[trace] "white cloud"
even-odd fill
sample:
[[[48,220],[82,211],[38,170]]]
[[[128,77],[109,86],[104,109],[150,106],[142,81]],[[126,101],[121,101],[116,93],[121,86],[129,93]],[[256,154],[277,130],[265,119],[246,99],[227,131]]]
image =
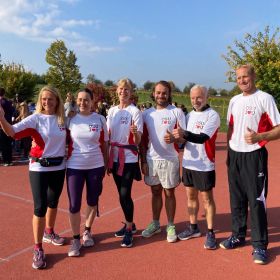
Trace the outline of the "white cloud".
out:
[[[28,40],[49,43],[57,39],[65,40],[66,44],[73,45],[78,41],[84,45],[87,45],[87,50],[91,52],[113,51],[116,49],[112,47],[101,47],[89,42],[87,37],[83,37],[78,30],[79,27],[94,26],[95,29],[99,29],[100,25],[100,20],[74,19],[73,18],[67,19],[61,19],[62,12],[59,5],[71,4],[75,5],[80,0],[1,0],[0,17],[0,33],[6,33],[13,34]]]
[[[97,28],[99,28],[100,22],[99,20],[94,20],[96,21],[90,20],[78,20],[72,19],[70,20],[66,20],[61,22],[62,26],[69,28],[71,27],[82,26],[90,26],[94,25]]]
[[[118,38],[118,42],[121,43],[125,43],[129,41],[132,41],[133,38],[130,36],[128,36],[124,35],[126,36],[121,36]]]

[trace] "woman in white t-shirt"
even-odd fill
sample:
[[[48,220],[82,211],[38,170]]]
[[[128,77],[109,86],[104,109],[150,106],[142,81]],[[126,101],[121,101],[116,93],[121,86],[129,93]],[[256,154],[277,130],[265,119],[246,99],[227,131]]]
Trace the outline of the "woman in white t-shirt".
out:
[[[70,119],[68,126],[69,134],[68,154],[66,178],[67,178],[67,188],[69,200],[69,214],[73,237],[67,256],[74,257],[80,255],[80,249],[82,245],[80,241],[80,227],[81,219],[80,212],[82,200],[82,196],[84,185],[86,182],[87,197],[87,204],[85,228],[83,234],[83,247],[89,247],[94,245],[94,241],[91,232],[91,228],[95,217],[98,212],[98,203],[99,197],[102,191],[102,183],[107,166],[108,140],[108,132],[105,117],[92,111],[93,107],[93,93],[87,88],[78,92],[77,103],[80,112]]]
[[[32,267],[36,269],[46,268],[46,264],[45,255],[42,246],[42,241],[56,245],[63,245],[64,239],[58,236],[53,229],[54,227],[59,199],[63,187],[65,174],[65,155],[66,133],[64,122],[64,114],[63,103],[57,90],[49,86],[45,86],[41,90],[39,94],[35,113],[25,118],[12,126],[4,119],[4,112],[0,105],[0,123],[6,134],[17,139],[31,136],[33,143],[30,153],[29,170],[30,183],[34,202],[33,229],[34,241],[35,241]]]
[[[112,172],[118,190],[120,202],[126,221],[124,227],[115,233],[115,236],[124,238],[121,244],[122,247],[131,247],[133,238],[132,234],[136,232],[136,228],[133,219],[134,206],[131,196],[132,183],[134,178],[139,180],[140,171],[138,161],[138,155],[137,146],[140,142],[143,131],[143,124],[142,113],[137,107],[132,104],[132,99],[133,83],[128,79],[123,79],[118,82],[117,92],[119,99],[119,105],[111,108],[108,110],[107,125],[109,130],[110,140],[110,157],[108,167],[108,173]]]

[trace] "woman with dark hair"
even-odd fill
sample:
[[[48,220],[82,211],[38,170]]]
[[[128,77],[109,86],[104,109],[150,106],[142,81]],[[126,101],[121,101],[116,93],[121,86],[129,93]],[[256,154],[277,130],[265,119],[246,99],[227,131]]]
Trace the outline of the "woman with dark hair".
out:
[[[67,181],[67,188],[69,200],[69,215],[73,236],[72,242],[68,252],[68,256],[73,257],[79,256],[82,245],[80,241],[80,229],[81,217],[80,212],[82,200],[82,196],[84,185],[86,182],[87,197],[87,205],[85,226],[82,238],[84,247],[89,247],[94,245],[93,237],[91,232],[91,228],[95,217],[98,213],[98,203],[99,197],[102,191],[102,182],[107,167],[108,139],[108,134],[106,120],[103,116],[93,112],[93,104],[94,102],[93,93],[87,88],[78,92],[77,99],[77,105],[80,112],[70,119],[68,126],[69,132],[69,141],[67,167],[66,177]]]
[[[64,124],[64,116],[63,103],[57,90],[48,86],[44,86],[41,90],[39,94],[35,113],[25,118],[17,124],[11,125],[4,119],[4,111],[0,105],[0,123],[5,133],[10,136],[16,139],[20,139],[24,137],[32,136],[33,144],[30,152],[29,173],[31,187],[34,203],[33,228],[34,242],[35,240],[32,268],[37,269],[46,268],[46,260],[42,245],[42,241],[56,245],[63,245],[64,239],[58,236],[53,230],[56,217],[59,198],[63,188],[65,173],[65,154],[66,132]]]

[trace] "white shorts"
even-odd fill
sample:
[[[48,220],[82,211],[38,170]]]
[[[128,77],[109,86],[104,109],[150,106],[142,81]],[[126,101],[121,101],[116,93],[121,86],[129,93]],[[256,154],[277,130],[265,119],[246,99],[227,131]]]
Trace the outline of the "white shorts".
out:
[[[180,182],[180,167],[179,158],[172,160],[147,160],[148,167],[149,171],[149,175],[148,176],[144,176],[144,180],[147,185],[152,186],[153,186],[161,184],[163,188],[168,189],[173,188],[178,186]]]

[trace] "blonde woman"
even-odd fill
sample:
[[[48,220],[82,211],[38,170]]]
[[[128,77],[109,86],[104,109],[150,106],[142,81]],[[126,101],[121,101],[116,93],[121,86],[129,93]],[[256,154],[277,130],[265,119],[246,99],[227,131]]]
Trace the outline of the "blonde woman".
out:
[[[123,238],[121,245],[123,247],[131,247],[133,238],[132,234],[136,232],[136,228],[133,222],[134,206],[131,196],[131,192],[133,180],[137,175],[139,171],[137,146],[140,142],[143,131],[143,126],[142,113],[137,107],[133,105],[131,100],[133,89],[133,83],[128,79],[123,79],[118,82],[117,92],[119,100],[119,105],[110,108],[108,112],[107,125],[109,130],[110,144],[110,155],[108,167],[108,173],[112,173],[118,190],[120,203],[126,220],[124,227],[115,233],[116,238],[117,237]]]
[[[32,266],[35,269],[46,268],[46,260],[42,245],[42,241],[56,245],[63,245],[64,239],[58,236],[53,230],[56,218],[58,202],[63,186],[65,174],[65,154],[66,132],[64,124],[64,111],[62,101],[57,90],[48,86],[44,86],[41,90],[39,94],[35,113],[25,118],[17,124],[11,125],[5,120],[3,108],[0,106],[0,123],[5,133],[10,136],[16,139],[31,136],[33,143],[30,153],[29,171],[30,183],[34,202],[33,231],[35,245]]]

